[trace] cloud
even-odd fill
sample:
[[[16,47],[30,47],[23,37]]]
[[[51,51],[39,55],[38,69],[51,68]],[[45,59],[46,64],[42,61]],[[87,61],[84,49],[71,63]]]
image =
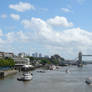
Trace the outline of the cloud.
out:
[[[0,30],[0,37],[3,36],[3,33],[1,29]]]
[[[61,26],[66,27],[72,27],[73,25],[73,23],[72,22],[68,22],[67,18],[59,16],[57,16],[53,18],[47,20],[47,23],[53,26],[60,26],[63,27]]]
[[[23,47],[25,43],[29,44],[27,46],[33,45],[33,47],[31,47],[31,49],[34,48],[32,49],[36,48],[44,53],[47,53],[48,55],[59,54],[62,56],[64,56],[66,58],[75,57],[73,58],[77,57],[78,52],[81,51],[82,51],[82,52],[87,54],[88,53],[92,50],[92,32],[87,32],[89,31],[79,28],[80,27],[74,28],[75,27],[70,28],[63,30],[65,29],[57,29],[59,30],[58,32],[56,28],[55,30],[54,27],[45,20],[41,19],[42,18],[38,18],[32,17],[34,18],[22,20],[22,22],[21,22],[24,27],[25,30],[23,32],[22,30],[17,32],[9,32],[6,34],[1,35],[7,39],[5,39],[3,40],[1,36],[0,39],[0,43],[3,42],[1,43],[5,42],[4,43],[12,46],[14,44],[22,44],[21,47]],[[2,34],[2,30],[1,32],[0,34]],[[61,27],[63,27],[62,25]],[[5,44],[4,46],[6,46]]]
[[[77,2],[81,4],[85,2],[85,0],[77,0]]]
[[[17,31],[19,32],[8,32],[6,35],[6,42],[12,43],[15,42],[17,43],[18,42],[22,43],[20,42],[27,42],[29,39],[28,35],[25,35],[27,34],[22,31]]]
[[[4,44],[5,43],[3,39],[2,38],[4,35],[2,29],[0,29],[0,46]]]
[[[31,29],[31,33],[33,31],[34,34],[35,32],[35,37],[38,39],[39,39],[39,37],[44,37],[41,39],[44,39],[51,42],[57,44],[55,43],[62,44],[60,43],[66,44],[64,43],[69,44],[69,42],[71,46],[71,42],[85,44],[84,40],[85,40],[87,44],[91,43],[90,36],[91,38],[92,33],[90,33],[86,31],[79,28],[74,28],[66,30],[61,30],[63,31],[57,32],[58,31],[51,29],[53,28],[49,26],[48,23],[45,22],[45,21],[38,18],[33,18],[30,20],[23,20],[22,23],[23,24],[25,28]],[[37,36],[38,36],[38,38],[36,37]],[[37,32],[37,35],[36,34]]]
[[[6,14],[2,14],[1,17],[2,18],[4,19],[8,17],[7,16]]]
[[[43,20],[39,18],[33,18],[29,20],[23,20],[22,23],[26,29],[29,29],[29,31],[26,31],[29,33],[29,37],[32,38],[34,43],[37,43],[37,41],[39,45],[42,44],[46,51],[47,49],[48,53],[54,53],[52,54],[59,53],[61,56],[62,54],[68,57],[69,56],[71,56],[72,58],[73,54],[74,56],[76,55],[77,55],[79,51],[84,51],[82,52],[86,53],[90,52],[92,45],[92,32],[89,32],[80,28],[73,28],[65,30],[62,30],[58,31],[53,29],[48,22]],[[74,52],[76,54],[74,55]]]
[[[10,17],[15,20],[19,20],[20,18],[20,16],[16,14],[11,14]]]
[[[1,37],[0,39],[0,47],[4,45],[5,43],[3,39]]]
[[[16,33],[14,32],[8,32],[5,36],[6,38],[6,42],[11,43],[16,41],[17,40]]]
[[[26,46],[24,44],[28,42],[29,39],[27,38],[30,36],[26,35],[27,34],[22,31],[15,32],[13,31],[14,32],[2,33],[2,31],[0,28],[0,50],[2,51],[6,51],[4,52],[9,51],[9,52],[13,50],[11,49],[14,48],[15,48],[13,51],[15,54],[16,52],[19,53],[19,50],[23,51],[24,47],[22,46]],[[30,41],[29,42],[30,44]],[[18,46],[18,47],[17,48],[17,46]],[[25,47],[25,48],[26,48],[27,47]]]
[[[35,7],[29,3],[25,2],[20,2],[17,4],[10,4],[9,7],[10,8],[20,12],[24,12],[28,10],[32,10],[36,8]]]
[[[67,13],[72,12],[70,9],[66,8],[61,8],[61,10]]]
[[[23,41],[21,42],[25,42],[29,41],[29,39],[28,34],[27,36],[24,32],[23,34],[23,31],[19,31],[18,33],[17,31],[17,37],[20,39],[17,39]]]

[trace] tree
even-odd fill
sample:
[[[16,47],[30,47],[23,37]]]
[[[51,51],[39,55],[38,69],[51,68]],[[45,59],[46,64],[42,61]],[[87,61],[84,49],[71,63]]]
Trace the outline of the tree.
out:
[[[51,64],[51,62],[47,59],[43,59],[39,62],[44,65],[47,64]]]
[[[53,64],[58,65],[59,63],[64,61],[64,58],[61,57],[57,54],[53,55],[55,56],[51,56],[51,61]]]
[[[10,67],[14,66],[15,64],[14,60],[10,58],[6,58],[4,59],[0,59],[0,66],[3,67],[9,66]]]
[[[5,60],[8,62],[8,66],[10,66],[11,67],[15,65],[15,63],[13,59],[9,58]]]

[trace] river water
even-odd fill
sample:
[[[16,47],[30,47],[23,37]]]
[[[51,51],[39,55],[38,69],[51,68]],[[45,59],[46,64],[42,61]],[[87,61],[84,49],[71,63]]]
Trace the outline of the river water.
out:
[[[45,70],[45,73],[41,73],[37,72],[37,71],[42,69],[38,69],[34,71],[33,72],[33,77],[32,81],[25,82],[19,81],[17,81],[17,77],[19,77],[20,73],[18,73],[15,75],[9,76],[4,79],[5,80],[0,80],[0,92],[92,92],[92,86],[88,86],[90,85],[85,84],[85,80],[87,77],[92,76],[92,65],[87,65],[83,66],[83,68],[79,68],[75,66],[62,67],[59,69],[52,71]],[[66,69],[69,69],[70,72],[68,73],[65,72]]]

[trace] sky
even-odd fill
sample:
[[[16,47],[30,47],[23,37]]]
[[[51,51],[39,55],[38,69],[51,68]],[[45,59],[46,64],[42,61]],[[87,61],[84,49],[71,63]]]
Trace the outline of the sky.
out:
[[[43,55],[47,55],[52,56],[50,55],[58,54],[63,57],[69,59],[73,59],[77,57],[79,52],[81,51],[84,54],[92,54],[92,17],[92,11],[91,13],[92,7],[92,0],[6,0],[0,0],[0,51],[8,52],[12,52],[16,53],[16,54],[20,52],[24,52],[31,55],[31,54],[35,52],[42,53]]]

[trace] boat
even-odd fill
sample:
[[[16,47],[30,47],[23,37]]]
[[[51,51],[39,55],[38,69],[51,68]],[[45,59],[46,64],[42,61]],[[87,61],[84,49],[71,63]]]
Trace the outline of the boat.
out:
[[[69,69],[66,69],[65,71],[66,73],[70,73]]]
[[[17,80],[22,81],[27,81],[32,80],[32,73],[30,73],[31,66],[29,65],[24,65],[21,69],[22,73],[23,72],[22,76],[17,78]]]
[[[36,72],[40,73],[45,73],[45,71],[43,70],[40,70]]]
[[[92,77],[90,77],[86,79],[85,82],[86,84],[91,85],[92,85]]]
[[[49,70],[55,70],[56,68],[56,66],[54,65],[50,65],[49,68]]]

